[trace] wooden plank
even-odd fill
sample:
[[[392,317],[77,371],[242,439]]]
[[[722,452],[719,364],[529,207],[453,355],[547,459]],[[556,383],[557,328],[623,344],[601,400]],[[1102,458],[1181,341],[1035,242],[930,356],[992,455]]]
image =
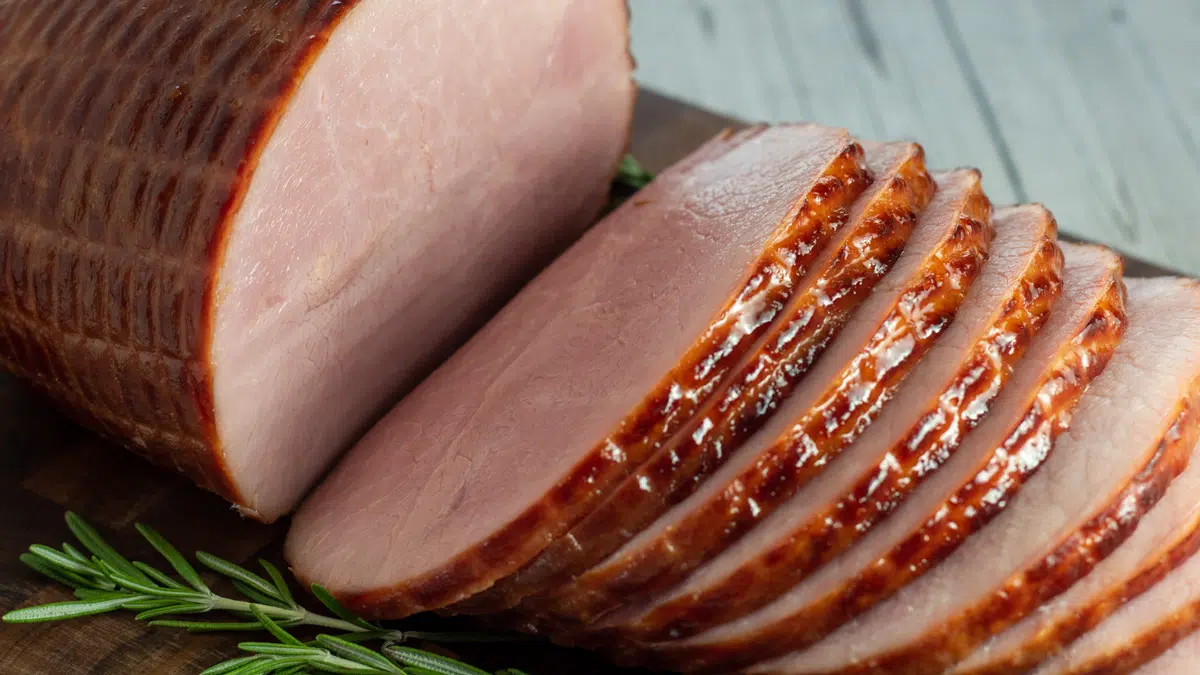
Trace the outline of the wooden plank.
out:
[[[917,139],[925,145],[934,166],[973,165],[983,169],[987,191],[998,204],[1016,200],[1042,201],[1054,210],[1065,233],[1100,242],[1191,274],[1200,274],[1200,242],[1191,223],[1200,204],[1200,113],[1200,4],[1190,0],[1088,0],[984,2],[857,0],[835,3],[812,0],[742,0],[738,1],[632,0],[634,49],[643,82],[719,110],[758,120],[810,119],[845,126],[864,136]]]

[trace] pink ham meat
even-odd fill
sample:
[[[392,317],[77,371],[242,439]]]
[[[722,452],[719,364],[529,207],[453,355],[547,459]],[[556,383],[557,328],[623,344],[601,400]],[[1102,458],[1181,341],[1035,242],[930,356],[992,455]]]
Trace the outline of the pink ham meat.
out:
[[[666,173],[596,227],[517,296],[492,322],[373,429],[305,504],[295,519],[287,544],[287,557],[302,580],[322,583],[357,612],[371,616],[401,616],[461,600],[520,568],[597,504],[698,409],[764,333],[869,181],[861,147],[843,131],[808,124],[726,133]]]
[[[620,0],[408,0],[202,0],[13,0],[0,5],[0,365],[33,383],[82,422],[227,498],[246,514],[268,522],[289,511],[341,450],[466,337],[472,328],[583,231],[604,204],[610,180],[628,141],[633,98],[625,3]]]
[[[854,204],[849,221],[817,261],[763,341],[684,430],[662,446],[608,498],[565,535],[557,539],[525,567],[485,591],[449,608],[451,612],[480,613],[506,609],[535,592],[552,588],[601,561],[699,483],[687,473],[704,447],[722,447],[726,457],[764,424],[777,406],[805,376],[836,334],[902,254],[919,214],[931,200],[936,185],[925,169],[922,149],[913,143],[866,144],[868,166],[876,181]],[[685,439],[698,428],[709,428],[702,443],[686,443]]]
[[[937,674],[969,654],[980,642],[1027,616],[1083,578],[1130,536],[1146,512],[1155,506],[1173,480],[1185,469],[1200,432],[1200,284],[1175,280],[1129,281],[1129,330],[1104,374],[1092,384],[1048,462],[988,526],[928,574],[906,586],[893,598],[812,648],[750,668],[752,674]]]
[[[1074,409],[1085,387],[1106,366],[1125,328],[1125,313],[1120,258],[1099,248],[1064,246],[1066,261],[1063,293],[1049,322],[1036,337],[987,416],[946,463],[892,515],[844,553],[768,605],[737,620],[684,639],[645,645],[624,645],[614,653],[621,661],[686,671],[724,672],[816,643],[938,563],[990,514],[977,506],[997,479],[1015,489],[1036,469]],[[882,637],[874,635],[863,643],[867,647]]]
[[[587,623],[608,610],[681,576],[769,514],[772,508],[814,477],[861,432],[952,321],[984,263],[992,237],[991,206],[981,188],[979,173],[970,169],[937,176],[938,190],[919,223],[895,269],[856,315],[792,396],[783,402],[771,422],[691,495],[598,565],[544,597],[528,598],[519,609],[535,619],[523,629],[560,634],[556,621]],[[723,444],[707,444],[709,429],[686,435],[676,452],[682,459],[695,454],[722,458]],[[679,475],[685,480],[701,481],[706,473],[693,471]],[[715,459],[706,459],[700,466],[719,464]]]
[[[952,325],[899,389],[896,399],[821,477],[736,544],[663,596],[606,618],[591,630],[613,632],[629,640],[652,641],[684,638],[762,607],[854,543],[891,512],[957,449],[964,438],[984,417],[1037,332],[1048,319],[1062,288],[1063,255],[1056,243],[1056,225],[1050,213],[1037,205],[997,209],[994,218],[997,232],[992,255]]]
[[[1071,589],[984,645],[950,671],[947,675],[1020,675],[1026,673],[1102,622],[1115,611],[1156,584],[1175,568],[1190,559],[1200,547],[1200,463],[1197,459],[1198,448],[1193,448],[1188,468],[1170,487],[1160,504],[1144,517],[1133,536]]]

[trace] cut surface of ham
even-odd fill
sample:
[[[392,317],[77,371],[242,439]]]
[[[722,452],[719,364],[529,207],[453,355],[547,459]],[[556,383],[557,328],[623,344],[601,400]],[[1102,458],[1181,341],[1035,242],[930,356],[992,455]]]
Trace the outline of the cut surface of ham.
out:
[[[610,557],[545,598],[527,598],[521,610],[588,623],[601,615],[676,580],[745,533],[816,476],[863,431],[953,319],[984,265],[992,237],[991,206],[981,188],[979,172],[968,170],[935,176],[939,188],[917,225],[897,266],[788,399],[783,400],[771,421],[744,448],[732,450],[730,461],[703,482],[697,491],[665,513]],[[707,444],[708,429],[683,439],[720,458],[724,447]],[[685,445],[678,454],[693,452]]]
[[[1092,383],[1046,464],[993,520],[943,562],[867,614],[810,649],[754,667],[751,673],[895,673],[900,675],[943,672],[994,633],[1003,630],[1071,587],[1124,542],[1187,464],[1200,431],[1200,284],[1175,280],[1129,280],[1128,330],[1105,372]]]
[[[1160,503],[1144,517],[1133,535],[1089,574],[1065,593],[1042,606],[1035,612],[982,646],[947,674],[952,675],[1018,675],[1029,671],[1099,624],[1112,613],[1160,581],[1176,567],[1190,559],[1200,546],[1200,464],[1194,447],[1188,467],[1171,485]]]
[[[1056,225],[1050,213],[1039,206],[998,208],[994,216],[997,233],[989,260],[951,327],[915,369],[877,419],[813,485],[799,493],[734,546],[662,596],[603,619],[591,630],[612,631],[627,639],[649,642],[687,637],[742,616],[766,604],[863,537],[943,463],[987,413],[1031,341],[1049,317],[1062,288],[1063,256],[1056,242]]]
[[[1090,381],[1105,369],[1125,328],[1124,290],[1121,282],[1122,266],[1119,256],[1097,248],[1063,245],[1066,261],[1063,292],[1047,325],[1040,331],[982,423],[968,435],[949,461],[890,516],[852,547],[765,607],[734,621],[687,638],[618,650],[620,660],[688,671],[727,671],[790,652],[816,643],[932,568],[990,515],[978,505],[997,479],[1018,487],[1038,467]]]
[[[586,517],[515,574],[450,609],[457,612],[481,613],[508,608],[536,591],[552,589],[604,559],[699,482],[686,473],[698,460],[697,444],[686,441],[704,428],[702,444],[719,445],[723,456],[729,456],[771,416],[777,406],[807,374],[832,339],[898,260],[920,214],[932,197],[935,185],[924,167],[922,148],[912,143],[866,144],[867,160],[875,182],[855,203],[848,222],[814,265],[764,339],[688,426],[667,442]]]
[[[298,513],[288,538],[287,557],[300,579],[323,584],[359,614],[396,617],[457,602],[517,570],[598,503],[664,439],[683,426],[769,326],[809,266],[847,219],[850,205],[869,183],[861,147],[843,131],[812,125],[792,125],[724,134],[668,171],[590,231],[518,295],[485,328],[409,396],[359,443]]]
[[[585,229],[605,202],[611,178],[628,142],[634,95],[625,3],[618,0],[522,0],[500,3],[371,0],[274,2],[133,0],[16,1],[0,4],[0,363],[58,401],[74,418],[229,499],[246,514],[268,522],[289,511],[332,460],[504,301]]]

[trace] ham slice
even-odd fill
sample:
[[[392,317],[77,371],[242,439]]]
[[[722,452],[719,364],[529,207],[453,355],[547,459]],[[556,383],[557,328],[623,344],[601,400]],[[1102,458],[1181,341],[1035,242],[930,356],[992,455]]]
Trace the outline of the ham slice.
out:
[[[992,523],[929,573],[903,588],[896,596],[812,648],[754,667],[749,673],[896,673],[940,673],[996,632],[1006,628],[1071,587],[1123,543],[1186,466],[1200,431],[1200,286],[1193,282],[1130,280],[1128,330],[1105,373],[1092,384],[1046,465],[1007,505]],[[1003,492],[1005,486],[991,483],[993,491]]]
[[[1017,675],[1026,673],[1096,626],[1128,602],[1156,584],[1175,568],[1189,560],[1200,547],[1200,461],[1195,461],[1199,448],[1193,448],[1188,468],[1170,487],[1161,502],[1142,520],[1133,536],[1068,591],[981,647],[951,671],[948,675]]]
[[[652,648],[625,649],[618,655],[623,662],[646,662],[664,668],[692,671],[726,671],[814,644],[934,566],[993,514],[979,502],[995,485],[1009,485],[1013,491],[1037,469],[1090,381],[1104,369],[1124,331],[1125,317],[1120,258],[1099,248],[1064,246],[1066,261],[1063,293],[1049,322],[1037,336],[984,421],[970,433],[951,459],[892,515],[851,548],[767,606],[737,620],[683,640],[655,643]],[[872,636],[864,648],[884,637]]]
[[[634,93],[627,44],[627,11],[622,0],[518,0],[484,3],[455,0],[298,0],[287,2],[127,0],[0,3],[0,342],[0,364],[51,396],[78,420],[224,496],[248,515],[268,521],[288,512],[334,458],[506,299],[585,229],[605,202],[609,183],[628,141]]]
[[[554,587],[604,559],[657,517],[667,506],[683,498],[699,481],[687,476],[697,445],[683,443],[696,429],[709,428],[703,442],[720,446],[726,458],[776,410],[772,403],[785,398],[806,373],[847,319],[897,261],[921,212],[932,197],[935,185],[925,169],[921,147],[908,143],[884,145],[867,143],[867,160],[876,183],[855,202],[849,221],[803,281],[760,348],[750,356],[686,429],[660,448],[608,498],[564,536],[559,538],[517,573],[501,581],[488,590],[450,608],[454,612],[480,613],[511,607],[529,594]]]
[[[687,637],[756,610],[842,552],[885,518],[949,458],[966,436],[981,421],[1012,374],[1013,368],[1050,315],[1062,287],[1063,255],[1056,243],[1056,226],[1052,215],[1039,205],[998,209],[994,217],[997,233],[991,257],[945,336],[931,349],[880,416],[811,487],[805,489],[736,544],[661,597],[604,619],[593,630],[612,632],[626,639],[649,642]]]
[[[678,580],[747,531],[816,476],[864,430],[916,364],[948,327],[982,268],[994,233],[991,224],[991,206],[981,188],[979,172],[968,170],[937,176],[938,192],[920,220],[895,270],[851,321],[808,377],[779,408],[771,423],[687,499],[679,503],[614,554],[547,597],[526,599],[521,608],[527,613],[586,623],[628,601],[641,597]],[[675,453],[684,458],[699,453],[721,458],[724,446],[707,441],[712,430],[702,427],[688,435]],[[561,633],[553,624],[535,620],[524,629]],[[684,480],[702,480],[706,473],[683,474]],[[707,457],[701,465],[717,463]]]
[[[814,259],[848,217],[850,206],[870,180],[860,147],[845,131],[810,125],[791,125],[723,135],[663,175],[593,229],[524,290],[470,342],[394,409],[340,464],[296,516],[287,543],[288,559],[301,579],[323,584],[361,615],[397,617],[459,601],[520,568],[600,502],[664,440],[685,424],[769,327]]]

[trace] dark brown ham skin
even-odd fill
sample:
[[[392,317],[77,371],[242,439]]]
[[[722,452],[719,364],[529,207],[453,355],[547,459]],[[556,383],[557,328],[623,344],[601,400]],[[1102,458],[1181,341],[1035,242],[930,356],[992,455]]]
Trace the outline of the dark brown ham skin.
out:
[[[358,3],[301,0],[248,10],[245,1],[221,0],[199,2],[62,0],[54,2],[6,2],[0,9],[0,276],[0,366],[33,383],[78,421],[161,464],[181,470],[202,486],[236,503],[243,501],[227,474],[215,428],[210,350],[213,289],[231,219],[243,198],[265,144],[297,86],[343,16]],[[109,237],[118,226],[124,234],[114,244]]]
[[[880,565],[875,565],[820,602],[750,635],[713,644],[660,643],[651,649],[626,645],[612,654],[618,662],[689,672],[727,672],[812,645],[880,602],[948,557],[965,539],[986,525],[1001,510],[979,508],[994,482],[976,485],[973,481],[959,490],[947,507],[945,518],[929,521],[908,536]],[[1024,413],[1023,422],[1015,421],[1003,447],[1012,452],[1029,444],[1042,444],[1063,432],[1088,384],[1105,369],[1126,329],[1125,292],[1119,270],[1114,270],[1110,284],[1076,338],[1056,357],[1054,369],[1047,373],[1034,400],[1039,402]],[[994,454],[980,473],[998,478],[1015,493],[1041,466],[1011,465],[1001,454]]]
[[[972,170],[956,224],[932,256],[925,261],[915,286],[907,288],[866,348],[857,354],[842,379],[828,386],[811,410],[733,481],[742,489],[725,489],[633,557],[623,557],[620,564],[597,566],[546,598],[532,598],[521,609],[536,619],[527,627],[560,635],[565,627],[580,622],[585,624],[633,599],[643,598],[678,581],[710,556],[714,556],[763,519],[814,477],[867,426],[914,366],[949,325],[986,260],[992,238],[991,205],[981,187],[978,173]],[[880,357],[909,342],[912,348],[881,370],[877,365],[889,361]],[[807,437],[820,452],[809,456],[800,441]],[[940,187],[949,176],[938,178]]]
[[[857,541],[874,525],[885,518],[951,454],[965,435],[979,423],[1037,332],[1048,319],[1062,286],[1063,255],[1055,241],[1057,229],[1051,214],[1040,207],[1028,206],[997,210],[994,223],[1002,238],[1005,227],[1017,227],[1016,218],[1045,222],[1045,236],[987,328],[953,376],[952,384],[927,409],[888,455],[889,467],[873,466],[866,468],[848,493],[806,517],[778,543],[761,551],[714,586],[654,606],[630,624],[617,624],[610,632],[624,640],[654,642],[688,637],[763,606]]]
[[[853,310],[889,270],[899,256],[919,214],[931,198],[935,187],[925,168],[923,151],[918,145],[868,146],[867,159],[876,182],[854,206],[847,229],[838,235],[842,244],[814,266],[815,279],[808,279],[765,340],[712,399],[697,420],[709,420],[717,430],[705,439],[720,442],[728,453],[759,428],[774,408],[759,406],[762,401],[782,399],[804,374]],[[684,498],[696,479],[676,485],[671,482],[677,476],[688,475],[697,457],[675,447],[690,434],[681,431],[677,439],[659,450],[601,505],[517,573],[481,593],[449,608],[454,613],[486,613],[509,608],[528,595],[557,586],[602,560],[666,508]],[[773,377],[762,374],[786,369],[787,374]],[[822,303],[818,294],[832,299]]]
[[[821,154],[804,158],[809,162],[822,161],[810,184],[760,186],[743,181],[740,189],[772,189],[765,201],[789,200],[785,218],[772,224],[777,229],[770,247],[762,251],[723,304],[714,311],[706,329],[649,392],[593,446],[553,488],[515,518],[430,572],[394,585],[355,591],[333,590],[342,602],[360,615],[376,618],[394,618],[448,606],[490,586],[499,578],[517,570],[578,521],[610,493],[664,441],[685,424],[768,328],[799,280],[848,217],[851,204],[871,183],[861,146],[844,131],[809,125],[789,125],[782,127],[755,127],[735,133],[727,131],[675,166],[609,217],[626,217],[647,202],[681,198],[722,201],[721,194],[702,194],[712,186],[699,185],[684,187],[666,181],[666,176],[687,176],[692,167],[709,162],[721,167],[721,158],[747,143],[773,143],[778,136],[789,149],[801,142],[820,148]],[[729,344],[738,324],[751,325],[752,329]],[[693,397],[672,396],[679,389],[703,394]],[[289,542],[289,557],[294,557],[300,544]],[[306,573],[301,565],[295,572],[307,582]],[[787,140],[794,133],[808,140]],[[748,314],[747,306],[763,308]],[[746,301],[765,296],[769,301]]]

